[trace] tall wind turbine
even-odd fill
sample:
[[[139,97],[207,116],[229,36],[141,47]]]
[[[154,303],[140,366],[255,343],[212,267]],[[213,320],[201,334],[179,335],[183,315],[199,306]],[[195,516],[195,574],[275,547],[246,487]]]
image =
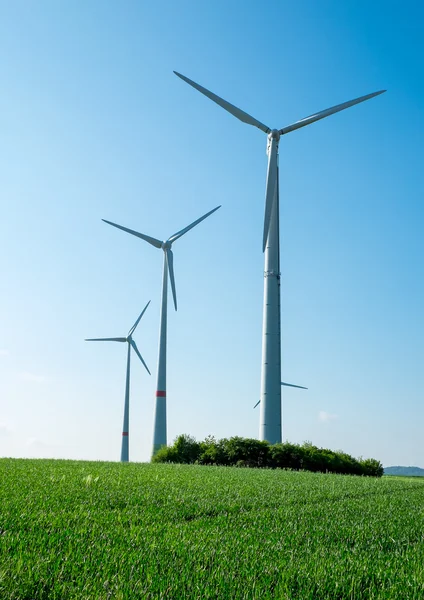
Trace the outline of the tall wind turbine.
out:
[[[280,263],[279,240],[279,189],[278,144],[281,136],[381,94],[386,90],[375,92],[321,111],[280,129],[272,129],[245,112],[181,74],[174,71],[177,76],[243,122],[256,127],[268,135],[267,146],[268,162],[265,201],[265,209],[263,235],[263,249],[265,253],[262,349],[260,431],[260,439],[274,443],[281,442],[281,341],[280,318]]]
[[[130,362],[131,348],[133,349],[149,374],[150,372],[137,347],[135,342],[132,337],[133,334],[145,311],[150,303],[149,301],[129,331],[126,337],[108,338],[92,338],[84,340],[86,341],[95,341],[126,342],[128,345],[127,356],[126,379],[125,397],[123,426],[121,452],[121,462],[129,462],[129,406],[130,384]]]
[[[102,219],[105,222],[137,237],[147,242],[156,248],[163,250],[164,255],[162,285],[162,296],[160,326],[157,381],[154,421],[153,444],[152,456],[163,446],[167,444],[166,396],[166,363],[167,321],[167,306],[168,272],[170,280],[175,310],[177,310],[177,303],[173,261],[172,244],[178,239],[221,207],[218,206],[201,217],[183,229],[172,235],[165,241],[160,240],[127,228],[106,220]]]

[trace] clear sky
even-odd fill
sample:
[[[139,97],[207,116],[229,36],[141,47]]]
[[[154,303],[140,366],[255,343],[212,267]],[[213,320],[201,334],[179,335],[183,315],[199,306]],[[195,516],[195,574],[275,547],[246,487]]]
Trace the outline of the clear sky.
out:
[[[168,439],[186,431],[201,440],[204,436],[258,436],[260,375],[263,284],[262,232],[266,168],[266,135],[238,121],[177,78],[172,71],[178,70],[276,129],[324,108],[381,89],[389,90],[383,95],[281,138],[280,146],[283,378],[310,390],[283,389],[283,438],[297,443],[309,440],[315,444],[380,459],[385,464],[424,465],[423,421],[424,321],[423,235],[424,5],[420,2],[311,0],[271,2],[233,1],[76,2],[0,0],[0,276],[0,456],[118,460],[120,456],[126,352],[122,344],[86,344],[84,337],[124,336],[148,300],[152,301],[134,336],[153,376],[133,359],[131,399],[130,452],[132,460],[148,460],[151,450],[159,320],[162,253],[147,244],[101,222],[103,218],[163,239],[221,203],[223,208],[174,244],[174,260],[179,308],[168,312]]]

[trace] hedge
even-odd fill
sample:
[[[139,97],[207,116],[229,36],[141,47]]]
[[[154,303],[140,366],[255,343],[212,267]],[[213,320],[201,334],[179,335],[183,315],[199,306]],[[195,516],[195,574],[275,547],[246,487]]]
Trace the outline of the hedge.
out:
[[[377,460],[372,458],[364,459],[356,459],[346,453],[317,447],[308,442],[301,445],[288,442],[273,444],[255,439],[238,437],[225,438],[218,440],[211,436],[207,437],[204,441],[198,442],[191,435],[183,434],[175,439],[173,445],[163,447],[152,457],[152,462],[159,463],[167,462],[172,463],[212,465],[265,468],[281,468],[286,469],[381,477],[383,473],[383,465]]]

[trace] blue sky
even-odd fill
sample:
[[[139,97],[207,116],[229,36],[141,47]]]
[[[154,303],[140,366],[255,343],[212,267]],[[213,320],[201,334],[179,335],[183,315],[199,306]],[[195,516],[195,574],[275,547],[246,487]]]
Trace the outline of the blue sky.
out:
[[[379,89],[388,89],[386,94],[286,136],[280,141],[282,286],[283,379],[309,387],[309,391],[283,390],[283,438],[380,458],[384,464],[424,464],[422,439],[424,330],[422,141],[424,120],[423,7],[421,2],[185,2],[0,2],[0,132],[0,273],[0,455],[119,460],[125,376],[125,349],[119,345],[85,344],[84,337],[124,336],[147,301],[152,301],[134,337],[152,372],[152,378],[133,360],[130,439],[131,460],[148,460],[151,448],[159,318],[162,256],[150,246],[102,223],[102,217],[159,238],[166,238],[217,205],[223,208],[176,243],[174,251],[179,312],[168,311],[168,439],[186,431],[196,436],[258,436],[259,411],[251,409],[259,397],[263,282],[262,230],[266,167],[265,134],[236,120],[173,75],[174,68],[273,127],[281,127],[321,109]]]

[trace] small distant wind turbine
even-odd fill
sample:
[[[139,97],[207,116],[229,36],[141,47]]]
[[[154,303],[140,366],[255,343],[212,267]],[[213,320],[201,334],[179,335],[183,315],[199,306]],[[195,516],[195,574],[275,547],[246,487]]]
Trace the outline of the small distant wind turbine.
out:
[[[183,229],[172,235],[165,242],[160,240],[127,228],[116,224],[102,218],[104,222],[144,240],[156,248],[163,250],[164,256],[162,286],[162,297],[160,327],[157,384],[154,421],[153,444],[152,456],[163,446],[167,444],[166,394],[166,359],[167,327],[167,306],[168,272],[171,284],[173,298],[175,310],[177,310],[177,303],[173,261],[172,244],[178,239],[221,207],[218,206],[201,217]]]
[[[265,210],[262,246],[265,253],[262,352],[260,430],[260,439],[274,443],[281,442],[281,341],[280,318],[280,261],[279,238],[279,189],[278,144],[281,136],[381,94],[386,90],[378,91],[332,107],[314,114],[281,129],[272,129],[237,107],[181,74],[174,71],[177,76],[240,120],[263,131],[268,136],[267,145],[268,162],[265,201]]]
[[[130,362],[131,348],[133,349],[149,374],[151,374],[137,347],[135,341],[131,338],[143,315],[150,303],[149,301],[134,324],[129,331],[126,337],[106,338],[92,338],[84,340],[86,341],[99,341],[122,342],[127,342],[128,346],[127,356],[126,381],[124,411],[123,428],[122,436],[121,457],[122,462],[129,462],[129,405],[130,383]]]

